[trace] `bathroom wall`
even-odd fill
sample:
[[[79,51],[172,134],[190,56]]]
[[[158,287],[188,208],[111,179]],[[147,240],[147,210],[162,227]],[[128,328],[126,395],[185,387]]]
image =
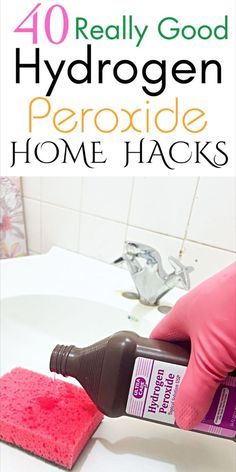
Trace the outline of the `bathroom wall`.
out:
[[[236,194],[234,178],[177,178],[124,178],[34,177],[24,177],[23,182],[24,201],[29,249],[31,253],[46,253],[52,245],[57,245],[110,263],[122,254],[125,239],[143,242],[154,246],[162,254],[164,267],[169,270],[168,255],[179,256],[184,263],[195,267],[195,272],[191,274],[192,286],[235,260],[236,242],[235,216],[236,210]]]

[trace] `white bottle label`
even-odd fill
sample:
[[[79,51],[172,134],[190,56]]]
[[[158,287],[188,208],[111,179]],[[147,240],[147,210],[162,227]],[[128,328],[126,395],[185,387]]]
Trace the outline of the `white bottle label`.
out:
[[[175,424],[174,409],[174,404],[178,389],[186,371],[187,366],[183,366],[146,358],[138,357],[135,361],[126,408],[126,412],[128,415],[173,425]],[[236,438],[236,377],[228,376],[220,385],[217,389],[210,408],[205,418],[194,430],[224,437],[232,438]]]
[[[146,358],[136,357],[126,408],[126,413],[129,415],[165,423],[170,424],[175,424],[174,411],[174,403],[177,392],[186,370],[186,366],[183,366]]]

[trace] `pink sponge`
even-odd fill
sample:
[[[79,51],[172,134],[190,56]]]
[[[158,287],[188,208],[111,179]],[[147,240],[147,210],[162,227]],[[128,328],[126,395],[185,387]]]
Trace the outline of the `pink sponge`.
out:
[[[84,390],[66,382],[57,380],[53,380],[43,375],[21,368],[17,368],[0,378],[0,439],[18,446],[24,449],[67,468],[71,469],[79,454],[101,421],[103,416],[89,398]]]

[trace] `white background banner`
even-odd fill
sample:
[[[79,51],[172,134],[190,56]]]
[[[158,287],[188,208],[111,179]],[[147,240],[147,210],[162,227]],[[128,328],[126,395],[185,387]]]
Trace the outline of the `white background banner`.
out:
[[[235,174],[235,1],[219,2],[199,0],[196,5],[186,0],[158,2],[151,0],[145,2],[70,0],[50,0],[39,2],[13,0],[2,4],[2,93],[1,102],[2,124],[1,153],[1,172],[5,175],[118,175],[151,176],[155,175],[186,176],[193,175],[226,176]],[[35,67],[21,67],[30,64]]]

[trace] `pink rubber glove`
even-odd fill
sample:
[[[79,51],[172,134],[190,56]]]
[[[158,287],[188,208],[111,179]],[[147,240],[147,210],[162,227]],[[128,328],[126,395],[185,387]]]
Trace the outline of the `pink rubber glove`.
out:
[[[236,262],[205,281],[181,298],[166,317],[155,327],[151,334],[151,338],[169,341],[191,339],[191,353],[187,370],[176,397],[175,404],[175,419],[178,426],[184,429],[192,429],[203,419],[208,411],[219,383],[236,367]]]

